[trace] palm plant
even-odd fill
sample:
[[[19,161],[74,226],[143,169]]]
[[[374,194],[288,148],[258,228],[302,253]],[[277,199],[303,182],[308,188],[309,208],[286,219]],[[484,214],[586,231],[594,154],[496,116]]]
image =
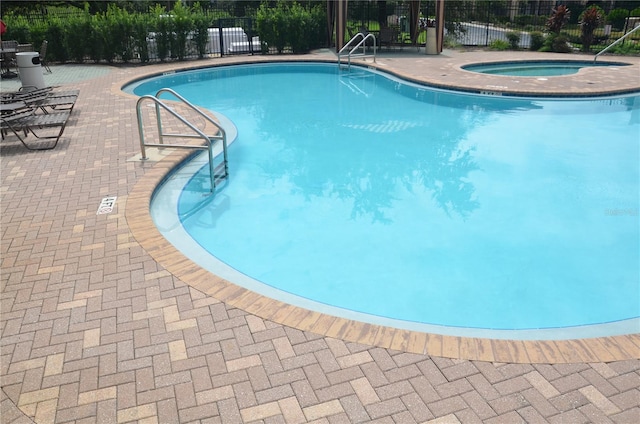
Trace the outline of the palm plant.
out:
[[[548,29],[551,33],[559,34],[562,28],[569,22],[570,16],[570,12],[566,5],[559,5],[552,10],[552,15],[547,21],[546,25]]]
[[[582,51],[588,52],[593,41],[594,37],[594,31],[604,22],[604,12],[599,6],[592,5],[581,13],[579,20],[581,31]]]

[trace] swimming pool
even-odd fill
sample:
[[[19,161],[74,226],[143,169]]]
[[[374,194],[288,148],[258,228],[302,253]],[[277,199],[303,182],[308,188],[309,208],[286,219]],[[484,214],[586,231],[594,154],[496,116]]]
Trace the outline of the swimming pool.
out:
[[[191,178],[192,171],[172,176],[178,190],[154,198],[154,219],[169,238],[178,233],[179,244],[188,230],[195,234],[211,233],[190,246],[180,247],[204,267],[261,293],[325,311],[414,329],[441,330],[461,334],[470,329],[518,330],[524,334],[531,330],[563,328],[581,326],[607,328],[608,334],[637,331],[638,307],[637,230],[638,146],[631,141],[638,133],[638,97],[629,96],[607,99],[565,101],[497,98],[439,91],[411,85],[367,69],[341,76],[334,65],[268,64],[179,73],[136,85],[135,94],[154,93],[159,87],[172,87],[193,102],[225,114],[238,126],[239,135],[230,152],[232,178],[214,197],[205,197],[202,171]],[[182,219],[180,227],[162,212],[175,200]],[[283,85],[306,86],[315,81],[308,90],[282,90]],[[615,132],[615,150],[602,145]],[[562,140],[578,140],[570,143],[548,139],[549,132]]]
[[[622,66],[627,66],[628,64],[617,62],[570,61],[562,61],[547,60],[543,61],[522,61],[500,62],[473,64],[462,66],[462,69],[469,71],[495,75],[530,77],[541,77],[571,75],[576,73],[583,68],[596,67],[609,67],[613,69]]]

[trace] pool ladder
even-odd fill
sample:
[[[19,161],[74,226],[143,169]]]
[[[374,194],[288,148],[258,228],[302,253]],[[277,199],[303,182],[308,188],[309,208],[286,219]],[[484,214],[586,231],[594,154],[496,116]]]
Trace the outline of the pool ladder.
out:
[[[147,160],[146,147],[208,150],[208,162],[211,181],[211,193],[215,188],[217,182],[228,177],[227,138],[225,130],[214,120],[173,90],[168,88],[161,88],[155,96],[146,95],[139,98],[136,106],[142,160]],[[163,102],[159,98],[162,93],[167,93],[172,95],[182,103],[202,117],[217,129],[217,134],[209,136],[185,118]],[[142,110],[142,105],[151,101],[155,106],[155,114],[159,137],[159,143],[145,143]],[[162,126],[161,113],[163,109],[194,132],[195,134],[164,133]],[[165,137],[202,139],[205,143],[204,145],[190,144],[167,144],[163,142]],[[214,161],[214,148],[220,140],[222,144],[222,162],[215,166]]]
[[[374,63],[376,59],[376,52],[377,48],[375,35],[371,33],[366,34],[359,32],[346,43],[338,53],[338,62],[339,68],[343,67],[341,58],[346,55],[347,61],[346,67],[350,70],[351,61],[352,57],[359,57],[363,58],[368,57],[373,57]],[[373,54],[367,53],[367,46],[366,44],[367,40],[373,40]],[[357,49],[361,49],[360,53]]]

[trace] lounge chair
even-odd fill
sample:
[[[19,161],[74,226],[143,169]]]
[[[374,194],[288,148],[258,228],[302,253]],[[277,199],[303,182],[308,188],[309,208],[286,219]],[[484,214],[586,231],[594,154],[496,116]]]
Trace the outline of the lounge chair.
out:
[[[38,89],[29,91],[19,91],[4,95],[0,99],[0,103],[15,102],[22,101],[28,105],[37,107],[45,113],[49,113],[53,111],[67,110],[72,111],[78,96],[79,90],[54,91],[50,89]]]
[[[70,111],[66,111],[54,112],[46,114],[35,114],[36,108],[25,104],[25,107],[18,107],[11,112],[0,115],[0,130],[3,140],[9,131],[15,135],[28,150],[48,150],[56,147],[60,138],[63,133],[70,115]],[[48,144],[44,147],[31,147],[25,140],[29,133],[33,134],[37,138],[41,140],[55,140],[53,144]],[[42,135],[41,131],[47,129],[58,129],[58,131],[50,135]]]
[[[47,94],[52,97],[77,96],[79,95],[80,91],[79,89],[73,89],[57,90],[58,87],[50,86],[42,88],[38,88],[31,86],[24,86],[17,91],[8,92],[0,94],[2,100],[9,99],[13,99],[20,100],[25,97]]]

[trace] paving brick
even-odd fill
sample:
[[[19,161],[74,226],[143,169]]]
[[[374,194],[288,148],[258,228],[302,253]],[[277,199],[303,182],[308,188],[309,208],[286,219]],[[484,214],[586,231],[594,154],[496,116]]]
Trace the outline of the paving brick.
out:
[[[569,410],[549,418],[549,423],[553,424],[570,423],[581,424],[585,424],[589,423],[589,419],[585,416],[577,409],[573,410]]]
[[[81,95],[61,143],[55,150],[29,154],[10,140],[3,140],[0,156],[2,163],[2,219],[0,315],[0,376],[2,383],[0,405],[3,423],[44,422],[235,423],[253,422],[274,423],[395,423],[555,422],[634,423],[640,421],[640,363],[639,359],[565,364],[522,364],[499,362],[508,358],[557,359],[563,356],[551,349],[563,343],[490,342],[429,335],[417,340],[370,325],[346,329],[339,320],[319,320],[334,332],[351,336],[368,334],[398,351],[356,343],[277,324],[225,303],[174,276],[164,264],[167,241],[157,238],[158,256],[138,244],[127,204],[144,175],[158,172],[168,164],[128,160],[135,152],[135,97],[116,93],[124,80],[189,65],[171,62],[134,67],[62,65],[46,78],[80,78],[60,83],[81,89]],[[610,358],[622,351],[639,352],[638,338],[631,336],[615,343],[615,338],[603,338],[592,348],[584,341],[575,342],[565,356],[576,360],[598,348]],[[431,66],[407,66],[404,58],[380,59],[387,67],[410,74],[442,71],[450,81],[455,73],[423,55]],[[483,362],[402,352],[403,345],[420,343],[431,351],[462,354],[483,353]],[[118,194],[117,209],[110,215],[95,215],[101,197]],[[286,306],[279,315],[263,307],[260,311],[274,318],[298,313]],[[239,58],[204,59],[202,65],[229,63]],[[206,287],[214,291],[221,282],[209,275]],[[466,57],[485,58],[477,52],[465,52]],[[14,82],[3,79],[2,90]],[[260,55],[240,60],[264,60]],[[180,260],[173,266],[190,268]]]
[[[624,392],[628,390],[633,388],[637,388],[637,382],[640,377],[637,373],[633,372],[614,377],[608,380],[615,388],[621,392]]]
[[[444,398],[464,393],[473,390],[473,388],[469,382],[465,379],[461,379],[450,383],[441,384],[434,387],[440,397]]]
[[[294,396],[294,393],[291,385],[287,384],[285,385],[279,386],[255,392],[255,394],[258,404],[268,403],[271,402],[276,401]]]
[[[351,395],[350,396],[346,396],[339,399],[342,406],[350,421],[354,423],[370,422],[371,418],[367,412],[363,404],[357,396]]]
[[[398,397],[410,393],[414,391],[413,386],[407,381],[405,380],[394,383],[376,388],[376,392],[381,400],[387,400],[391,398]]]
[[[434,418],[433,414],[430,411],[419,395],[413,392],[406,395],[402,396],[401,400],[414,419],[418,422],[425,422],[429,420]]]
[[[490,401],[489,404],[499,416],[511,411],[519,409],[529,404],[525,397],[520,394],[512,394]]]
[[[242,418],[241,413],[236,401],[233,397],[228,399],[225,399],[218,402],[217,405],[220,415],[222,422],[227,423],[242,423]]]
[[[339,384],[334,385],[324,388],[316,390],[315,391],[317,397],[320,402],[325,402],[336,399],[339,399],[345,396],[352,395],[354,392],[353,388],[349,382],[344,382]]]
[[[520,393],[525,390],[531,387],[530,382],[525,377],[519,376],[494,384],[493,386],[502,396],[507,395],[513,393]]]
[[[600,423],[604,424],[613,423],[613,422],[604,412],[599,410],[595,405],[589,404],[579,408],[579,410],[583,416],[584,415],[590,423]],[[640,415],[637,417],[640,418]]]
[[[636,389],[632,389],[625,392],[615,395],[609,397],[608,399],[612,402],[619,408],[623,410],[629,409],[633,409],[640,406],[640,390]]]
[[[584,395],[578,391],[573,391],[568,393],[562,394],[556,397],[549,400],[553,405],[556,408],[561,412],[576,409],[589,403]]]
[[[416,365],[410,364],[412,365],[405,366],[398,368],[389,370],[384,373],[390,383],[406,380],[418,376],[422,375],[422,373]]]
[[[505,414],[503,414],[493,418],[491,418],[485,421],[488,424],[511,423],[520,423],[525,424],[524,420],[516,411],[512,411]],[[570,420],[566,422],[571,422]]]
[[[527,406],[517,410],[519,415],[523,418],[524,422],[534,424],[547,424],[548,420],[544,417],[532,406]]]
[[[238,404],[239,408],[243,409],[251,407],[258,405],[258,401],[255,393],[252,389],[250,384],[247,380],[243,382],[240,382],[233,385],[234,397]]]
[[[449,398],[429,403],[427,405],[430,411],[437,417],[441,417],[449,415],[456,412],[461,411],[469,407],[461,396],[455,396]]]
[[[473,411],[476,416],[481,419],[487,419],[496,416],[496,412],[488,402],[480,396],[477,392],[472,391],[462,394],[462,398],[465,402]]]
[[[295,393],[299,403],[302,408],[320,403],[314,391],[308,382],[303,380],[292,382],[292,387]]]
[[[640,408],[635,408],[626,410],[625,411],[610,417],[615,423],[634,423],[638,421],[638,417],[640,417]]]

